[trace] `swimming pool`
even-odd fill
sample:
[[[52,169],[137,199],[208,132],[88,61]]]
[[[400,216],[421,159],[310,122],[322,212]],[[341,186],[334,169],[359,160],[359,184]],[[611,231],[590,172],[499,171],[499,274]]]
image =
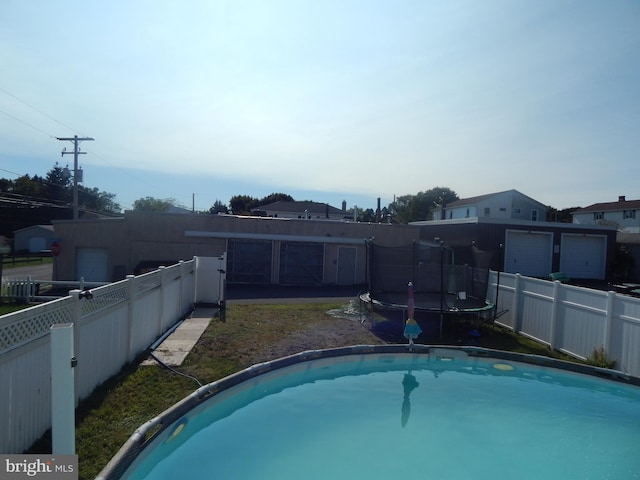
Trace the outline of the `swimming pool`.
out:
[[[590,367],[569,365],[547,359],[474,348],[446,349],[418,346],[410,352],[405,346],[381,346],[309,352],[259,366],[203,388],[135,434],[104,478],[152,479],[201,478],[231,479],[422,478],[453,479],[516,478],[520,479],[587,478],[640,478],[640,458],[637,447],[640,436],[640,386],[554,367],[561,366],[584,372],[606,373]],[[146,436],[161,422],[165,427],[144,443]]]

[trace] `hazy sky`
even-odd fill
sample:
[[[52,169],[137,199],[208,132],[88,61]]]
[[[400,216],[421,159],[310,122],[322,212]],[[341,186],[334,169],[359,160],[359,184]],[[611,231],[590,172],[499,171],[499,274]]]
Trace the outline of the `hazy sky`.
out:
[[[556,209],[640,196],[640,0],[465,0],[145,1],[1,0],[0,11],[0,177],[15,179],[17,174],[44,175],[57,162],[73,164],[71,155],[59,156],[72,145],[54,138],[78,135],[96,138],[82,145],[85,186],[116,194],[116,200],[126,209],[140,197],[174,198],[185,206],[207,209],[217,198],[225,203],[236,193],[261,197],[273,192],[289,193],[296,199],[375,208],[377,196],[385,206],[395,197],[445,185],[462,198],[514,188]]]

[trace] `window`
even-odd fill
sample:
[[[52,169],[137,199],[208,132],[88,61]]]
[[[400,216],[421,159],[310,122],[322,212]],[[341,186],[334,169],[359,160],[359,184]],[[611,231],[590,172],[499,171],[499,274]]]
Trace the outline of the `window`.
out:
[[[534,210],[536,209],[532,210],[531,211],[531,220],[533,221],[537,221],[538,219],[538,210]]]
[[[623,212],[623,218],[626,219],[634,219],[636,218],[635,213],[636,213],[635,210],[626,210],[624,211]]]
[[[602,220],[604,216],[604,213],[602,212],[594,212],[593,215],[593,219],[596,220]]]
[[[490,216],[490,209],[489,207],[485,207],[484,210],[484,216],[486,217]]]

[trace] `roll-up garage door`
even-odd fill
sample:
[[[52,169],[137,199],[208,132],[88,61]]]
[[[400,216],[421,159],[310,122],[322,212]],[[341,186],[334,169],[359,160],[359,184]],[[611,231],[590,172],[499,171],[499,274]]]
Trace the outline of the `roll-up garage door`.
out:
[[[568,278],[596,279],[604,279],[605,274],[606,254],[606,237],[598,235],[562,234],[561,246],[560,269]]]
[[[256,240],[230,239],[228,245],[227,270],[227,281],[231,283],[246,283],[267,284],[271,283],[272,257],[272,242],[268,240]]]
[[[107,270],[107,249],[89,248],[79,248],[77,251],[77,274],[78,280],[82,279],[89,282],[106,282],[110,281]]]
[[[324,245],[320,243],[282,242],[280,250],[280,268],[279,283],[285,285],[321,285],[323,282],[324,258]]]
[[[552,261],[552,244],[553,237],[551,232],[538,232],[507,230],[506,233],[504,271],[510,273],[519,273],[522,275],[536,277],[546,277],[551,273]]]

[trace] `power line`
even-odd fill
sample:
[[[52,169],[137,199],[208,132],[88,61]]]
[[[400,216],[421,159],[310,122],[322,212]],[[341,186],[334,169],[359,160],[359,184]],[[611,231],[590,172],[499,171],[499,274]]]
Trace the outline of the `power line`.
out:
[[[1,113],[19,122],[44,134],[52,138],[55,136],[41,129],[10,114],[4,111],[0,110],[0,114]]]
[[[30,108],[44,116],[64,127],[74,132],[79,133],[73,128],[66,125],[52,116],[46,113],[32,105],[21,99],[15,95],[0,87],[0,91],[11,97]]]

